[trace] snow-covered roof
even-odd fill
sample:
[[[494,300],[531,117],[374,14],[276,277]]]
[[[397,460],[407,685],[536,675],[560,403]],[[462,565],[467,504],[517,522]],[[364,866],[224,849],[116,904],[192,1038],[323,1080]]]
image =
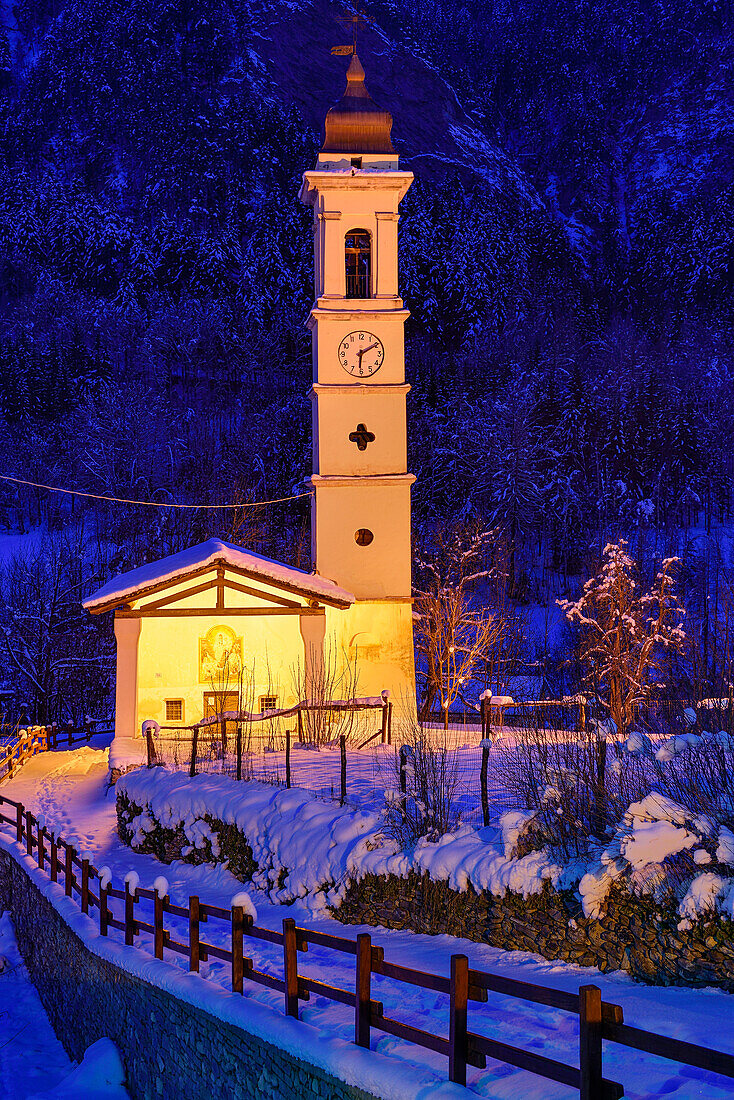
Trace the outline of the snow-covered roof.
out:
[[[305,572],[243,549],[219,539],[213,538],[174,554],[125,572],[113,578],[83,601],[84,608],[93,612],[110,609],[120,603],[139,598],[169,582],[175,584],[195,571],[200,572],[210,566],[222,564],[231,566],[253,578],[268,582],[282,589],[322,600],[340,607],[347,607],[355,601],[354,595],[327,578]]]

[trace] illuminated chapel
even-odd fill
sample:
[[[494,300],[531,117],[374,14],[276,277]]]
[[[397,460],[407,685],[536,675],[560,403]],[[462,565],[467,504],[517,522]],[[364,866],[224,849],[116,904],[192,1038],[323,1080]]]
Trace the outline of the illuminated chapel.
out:
[[[288,708],[321,677],[325,662],[340,662],[357,671],[356,695],[375,696],[387,688],[398,705],[415,709],[411,584],[411,474],[407,472],[404,326],[408,314],[398,293],[398,208],[414,177],[401,169],[391,139],[392,117],[373,102],[366,88],[364,71],[355,50],[350,59],[345,94],[326,116],[324,141],[313,170],[305,172],[299,198],[313,208],[315,301],[308,320],[313,348],[312,413],[311,536],[314,571],[310,574],[215,538],[115,577],[83,602],[92,615],[114,610],[117,651],[115,748],[118,758],[140,738],[142,723],[152,719],[162,725],[190,725],[223,710]],[[241,684],[247,680],[247,698],[243,700]]]

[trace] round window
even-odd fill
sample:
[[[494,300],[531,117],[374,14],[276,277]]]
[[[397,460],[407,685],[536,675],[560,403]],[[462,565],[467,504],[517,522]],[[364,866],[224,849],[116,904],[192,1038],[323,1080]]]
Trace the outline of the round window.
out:
[[[371,544],[374,538],[373,534],[370,530],[363,528],[356,530],[355,537],[356,543],[360,546],[367,546]]]

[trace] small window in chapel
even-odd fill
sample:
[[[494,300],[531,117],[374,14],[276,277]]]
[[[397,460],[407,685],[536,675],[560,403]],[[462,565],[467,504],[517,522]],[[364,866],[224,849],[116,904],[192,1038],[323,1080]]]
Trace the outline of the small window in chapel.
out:
[[[183,719],[183,699],[169,699],[165,701],[166,715],[166,721],[171,722],[181,722]]]
[[[347,234],[345,239],[346,293],[346,298],[371,298],[370,290],[371,268],[371,240],[368,231],[361,229],[356,229]]]
[[[260,713],[263,714],[263,713],[277,709],[277,695],[264,695],[260,697]]]

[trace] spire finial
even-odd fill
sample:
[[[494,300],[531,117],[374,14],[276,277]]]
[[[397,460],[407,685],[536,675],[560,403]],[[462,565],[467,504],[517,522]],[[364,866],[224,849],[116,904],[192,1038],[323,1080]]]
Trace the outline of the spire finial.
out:
[[[331,54],[339,56],[356,56],[357,48],[357,37],[359,28],[373,22],[367,16],[363,9],[357,9],[355,8],[351,16],[337,16],[338,21],[347,29],[351,24],[352,30],[352,41],[351,45],[345,45],[335,46],[331,48]]]

